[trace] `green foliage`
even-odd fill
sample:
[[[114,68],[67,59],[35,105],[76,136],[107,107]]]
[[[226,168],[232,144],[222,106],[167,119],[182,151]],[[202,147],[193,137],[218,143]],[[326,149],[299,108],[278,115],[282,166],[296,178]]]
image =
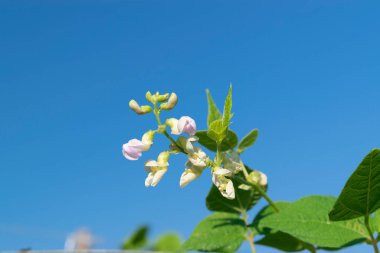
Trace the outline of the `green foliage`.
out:
[[[216,152],[217,148],[217,146],[216,142],[207,135],[207,131],[203,130],[199,131],[195,134],[199,139],[198,142],[203,146],[212,151]],[[223,151],[227,151],[231,149],[235,148],[238,142],[238,138],[236,134],[232,130],[228,130],[227,136],[223,140],[221,144],[221,150]]]
[[[256,190],[252,188],[248,190],[239,189],[238,186],[242,183],[240,183],[234,179],[230,179],[233,181],[235,192],[235,199],[228,199],[222,196],[222,195],[216,186],[212,185],[210,190],[206,198],[206,205],[208,209],[212,211],[216,211],[234,213],[240,213],[243,211],[247,211],[251,209],[262,197],[260,193]],[[249,173],[252,171],[247,165],[246,168]],[[237,176],[244,177],[243,173],[240,172]],[[266,191],[267,187],[265,187],[264,191]]]
[[[270,247],[275,248],[282,251],[289,252],[296,252],[301,251],[307,249],[314,249],[313,245],[303,242],[292,236],[288,234],[278,231],[273,233],[265,235],[263,238],[255,242],[256,244]]]
[[[208,110],[207,125],[210,126],[210,124],[214,121],[222,118],[222,116],[213,99],[209,90],[207,88],[206,92],[208,101]]]
[[[229,124],[230,126],[230,121],[232,117],[231,111],[232,107],[232,86],[231,84],[224,104],[223,119],[223,126],[228,128]]]
[[[177,234],[173,233],[166,233],[168,234],[161,235],[157,240],[153,246],[152,249],[153,251],[168,252],[176,252],[180,249],[181,245],[181,240],[179,236]]]
[[[147,245],[148,241],[147,235],[148,233],[149,228],[146,226],[141,226],[132,233],[132,235],[123,242],[122,247],[123,250],[132,250],[141,249]]]
[[[378,233],[380,233],[380,209],[379,209],[375,212],[373,222],[374,220],[373,224],[374,230]]]
[[[213,252],[230,253],[234,252],[240,247],[243,242],[246,229],[244,221],[240,217],[239,215],[230,213],[215,212],[206,218],[197,225],[189,239],[183,244],[182,249],[187,250]]]
[[[330,220],[335,221],[347,220],[363,216],[368,216],[380,207],[380,149],[374,149],[366,156],[355,171],[348,180],[340,195],[333,208],[329,214]]]
[[[280,231],[288,234],[302,241],[319,247],[340,248],[348,244],[360,242],[368,238],[367,232],[363,220],[353,220],[330,223],[328,216],[328,212],[335,202],[336,198],[332,197],[318,196],[308,196],[292,203],[278,203],[277,205],[280,209],[280,213],[273,213],[272,207],[266,207],[270,210],[264,210],[258,214],[254,221],[254,227],[262,233],[267,234],[273,231]]]
[[[244,152],[244,150],[253,145],[255,142],[258,136],[258,129],[254,129],[248,133],[240,142],[238,146],[238,148],[237,152],[240,153]]]
[[[217,120],[216,120],[211,123],[207,132],[208,137],[209,137],[213,140],[218,143],[221,143],[223,140],[227,135],[227,133],[228,127],[224,126],[223,124],[223,120],[221,119]]]

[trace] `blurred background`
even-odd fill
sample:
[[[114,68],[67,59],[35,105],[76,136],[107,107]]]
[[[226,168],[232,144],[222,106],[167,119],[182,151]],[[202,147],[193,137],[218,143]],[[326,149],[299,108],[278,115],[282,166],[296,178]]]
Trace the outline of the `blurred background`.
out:
[[[206,127],[207,105],[204,90],[209,87],[216,102],[221,108],[230,81],[233,85],[233,129],[241,138],[253,128],[259,128],[260,134],[255,146],[242,155],[245,163],[266,173],[269,179],[269,195],[275,200],[292,201],[309,194],[338,195],[346,180],[364,156],[374,147],[380,147],[380,21],[379,16],[380,2],[376,0],[200,1],[111,0],[85,1],[64,0],[48,1],[0,0],[0,250],[37,249],[62,249],[67,237],[83,227],[96,238],[94,248],[120,249],[124,239],[143,223],[151,227],[150,235],[153,239],[165,232],[176,232],[185,240],[197,223],[208,214],[204,200],[211,184],[211,177],[207,172],[183,189],[179,189],[179,178],[184,168],[185,158],[180,156],[171,158],[169,171],[156,188],[145,188],[144,160],[155,158],[168,144],[162,136],[156,139],[154,147],[137,162],[126,161],[121,152],[122,144],[133,138],[140,138],[145,131],[156,126],[154,118],[137,116],[127,106],[131,97],[143,102],[146,91],[176,92],[180,103],[166,117],[192,116],[201,130]],[[361,246],[341,251],[348,253],[370,250],[370,246]],[[251,213],[251,218],[266,203],[262,200]],[[267,248],[257,247],[259,252],[278,252]],[[245,244],[241,252],[249,249]]]

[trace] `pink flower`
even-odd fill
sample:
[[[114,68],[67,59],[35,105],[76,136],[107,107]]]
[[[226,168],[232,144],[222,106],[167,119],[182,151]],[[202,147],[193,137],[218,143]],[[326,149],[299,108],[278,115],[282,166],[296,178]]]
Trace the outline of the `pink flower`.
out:
[[[124,157],[129,160],[136,160],[141,156],[143,151],[146,151],[149,147],[150,145],[143,142],[137,139],[132,139],[127,143],[123,145],[122,150]]]
[[[195,135],[196,131],[196,124],[194,120],[190,117],[186,116],[184,116],[179,119],[177,127],[178,127],[178,131],[181,133],[185,132],[186,133],[192,136],[193,135]]]

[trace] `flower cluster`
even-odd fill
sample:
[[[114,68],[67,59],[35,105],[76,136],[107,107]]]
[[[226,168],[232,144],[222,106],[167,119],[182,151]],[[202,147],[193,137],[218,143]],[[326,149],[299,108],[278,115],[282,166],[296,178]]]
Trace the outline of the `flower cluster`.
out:
[[[199,177],[206,168],[211,168],[212,180],[213,183],[224,197],[228,199],[235,199],[235,188],[232,178],[237,174],[245,171],[247,182],[262,186],[266,186],[267,182],[265,174],[255,171],[247,173],[238,153],[232,150],[225,152],[218,151],[213,161],[201,148],[195,145],[199,140],[196,135],[197,131],[197,126],[195,120],[188,116],[183,116],[179,118],[169,118],[162,122],[160,116],[162,110],[170,110],[174,108],[178,100],[176,93],[168,93],[164,94],[147,92],[146,98],[152,105],[144,105],[140,106],[134,99],[129,102],[130,108],[136,113],[140,115],[147,114],[152,112],[155,116],[157,121],[157,129],[146,132],[141,139],[132,139],[122,146],[122,151],[125,158],[131,160],[136,160],[140,158],[143,152],[148,151],[152,145],[156,134],[162,134],[168,138],[171,143],[169,150],[165,150],[159,154],[157,160],[149,160],[145,162],[145,170],[148,174],[145,183],[146,187],[157,185],[168,170],[170,155],[184,153],[187,157],[185,164],[185,169],[180,178],[180,187],[184,187]],[[246,190],[250,189],[251,185],[241,184],[238,188]],[[181,135],[175,141],[171,135]],[[165,130],[170,127],[170,134]]]
[[[155,134],[158,133],[165,134],[171,142],[170,150],[161,152],[156,160],[148,160],[145,164],[145,169],[148,175],[145,181],[145,186],[156,186],[168,169],[169,163],[168,161],[171,154],[177,154],[181,152],[187,154],[188,158],[186,164],[186,168],[180,179],[180,186],[183,187],[200,176],[203,171],[207,166],[209,158],[199,147],[193,146],[198,139],[195,135],[197,130],[196,123],[191,117],[185,116],[178,119],[174,118],[167,119],[164,124],[161,123],[160,114],[162,110],[170,110],[174,108],[178,99],[175,93],[158,94],[158,92],[153,95],[149,92],[146,95],[146,99],[152,103],[153,107],[149,105],[144,105],[140,106],[135,100],[131,100],[129,104],[130,108],[136,113],[140,115],[152,112],[155,114],[158,125],[156,130],[150,130],[143,135],[141,139],[132,139],[123,145],[122,151],[125,158],[131,160],[136,160],[140,158],[143,152],[148,151],[152,145]],[[180,136],[176,142],[171,138],[165,129],[169,127],[172,135],[178,135],[187,134],[189,137]]]

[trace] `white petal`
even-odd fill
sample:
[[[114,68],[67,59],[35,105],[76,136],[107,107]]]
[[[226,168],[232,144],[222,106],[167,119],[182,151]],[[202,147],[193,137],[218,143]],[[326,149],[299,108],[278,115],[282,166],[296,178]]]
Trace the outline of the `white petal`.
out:
[[[230,179],[228,183],[227,182],[226,191],[226,195],[225,197],[229,199],[234,199],[235,197],[235,193],[233,185],[233,183]]]
[[[213,173],[217,175],[227,175],[231,174],[231,171],[227,169],[221,168],[218,169],[213,172]]]
[[[159,170],[155,172],[153,180],[151,184],[151,186],[155,187],[160,181],[163,176],[166,172],[167,170],[165,169],[161,169],[163,170]]]
[[[182,188],[184,187],[191,182],[200,176],[200,174],[196,173],[194,173],[191,169],[187,169],[186,171],[182,173],[180,180],[180,187]]]
[[[153,172],[150,172],[147,177],[145,181],[145,186],[147,187],[151,186],[153,179]]]

